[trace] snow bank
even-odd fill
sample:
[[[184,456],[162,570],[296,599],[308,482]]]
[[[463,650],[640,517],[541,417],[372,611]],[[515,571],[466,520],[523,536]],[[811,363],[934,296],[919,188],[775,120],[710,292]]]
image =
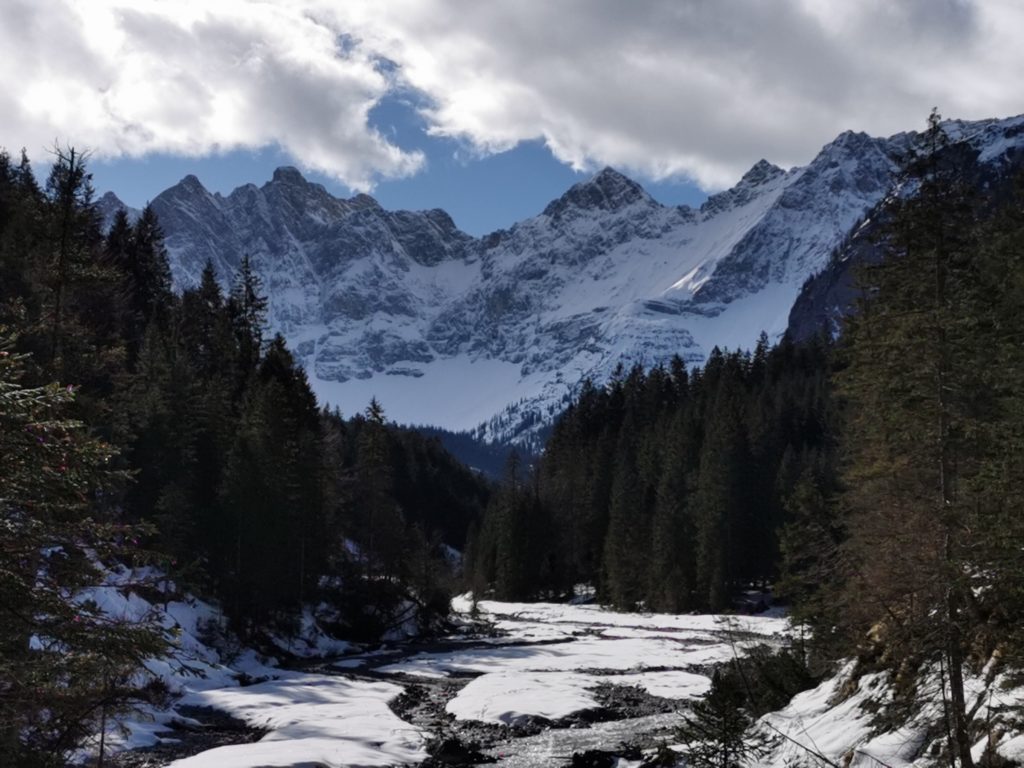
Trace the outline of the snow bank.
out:
[[[558,720],[579,711],[598,707],[598,703],[587,690],[594,685],[593,677],[573,674],[533,674],[518,672],[504,672],[484,675],[469,682],[446,706],[446,711],[460,719],[511,725],[529,716]]]
[[[214,605],[178,592],[176,584],[154,568],[104,568],[102,584],[82,591],[75,599],[95,602],[111,620],[130,622],[154,620],[166,629],[173,642],[167,657],[146,660],[146,672],[165,683],[170,693],[176,697],[175,708],[183,705],[214,706],[253,725],[270,731],[260,745],[244,745],[250,752],[223,749],[209,762],[185,763],[189,765],[293,765],[286,742],[296,737],[303,744],[294,754],[310,754],[309,762],[326,765],[370,765],[422,761],[422,735],[393,715],[386,704],[403,689],[386,683],[362,684],[331,676],[293,675],[276,668],[277,661],[240,646],[227,630],[224,617]],[[200,725],[172,710],[146,706],[112,726],[107,736],[108,749],[123,750],[156,745],[174,722]],[[324,634],[308,609],[303,616],[297,638],[272,637],[277,646],[303,658],[345,652],[353,646]],[[139,595],[141,584],[167,598],[153,603]],[[257,686],[239,687],[242,677],[270,680]],[[371,754],[384,754],[386,758],[366,758]],[[88,749],[78,756],[88,760]]]
[[[388,707],[388,702],[401,693],[402,688],[392,684],[349,680],[334,676],[282,673],[279,679],[244,688],[209,690],[187,694],[181,703],[217,708],[256,727],[269,729],[269,733],[259,742],[221,747],[172,763],[173,768],[250,768],[254,766],[319,765],[334,768],[345,766],[380,766],[420,762],[426,758],[424,732],[398,718]]]
[[[914,714],[891,730],[878,731],[873,713],[883,712],[893,700],[885,673],[867,674],[855,682],[850,679],[855,667],[852,663],[816,688],[799,694],[783,709],[762,717],[759,727],[775,741],[775,746],[760,764],[767,768],[788,768],[821,764],[808,751],[813,750],[835,763],[855,768],[877,768],[880,764],[896,768],[921,768],[935,764],[936,749],[945,747],[940,725],[943,720],[941,683],[937,674],[924,678],[917,691],[921,705]],[[975,722],[990,722],[996,738],[997,753],[1017,762],[1024,758],[1024,737],[1016,735],[1020,726],[1004,722],[1002,717],[1024,702],[1024,688],[1008,688],[1003,677],[987,680],[984,674],[965,679],[969,702],[977,704]],[[982,737],[971,751],[979,762],[987,745],[987,737]]]

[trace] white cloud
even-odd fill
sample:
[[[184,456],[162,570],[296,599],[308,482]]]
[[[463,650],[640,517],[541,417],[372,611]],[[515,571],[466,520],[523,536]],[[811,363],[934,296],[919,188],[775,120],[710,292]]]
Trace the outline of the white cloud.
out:
[[[0,143],[10,148],[28,147],[31,153],[57,139],[90,148],[100,158],[161,152],[195,156],[241,148],[257,148],[277,144],[307,169],[322,171],[356,188],[368,188],[376,177],[401,176],[416,172],[424,161],[419,153],[402,151],[367,124],[367,113],[394,84],[378,68],[373,54],[360,48],[343,50],[336,29],[323,24],[296,4],[227,0],[186,2],[151,0],[5,0],[0,13],[0,78],[6,85],[0,100]]]
[[[1023,109],[1015,74],[1024,70],[1024,48],[1016,38],[1024,25],[1024,7],[1016,0],[774,0],[486,0],[278,0],[252,1],[5,0],[0,16],[0,76],[9,85],[0,96],[0,144],[39,146],[56,137],[87,145],[103,156],[161,151],[194,155],[277,143],[303,165],[365,189],[375,178],[411,174],[423,166],[422,155],[404,151],[368,125],[367,114],[396,85],[415,87],[431,101],[425,113],[433,134],[460,138],[483,152],[501,151],[527,139],[544,139],[558,158],[580,169],[611,164],[647,177],[688,176],[711,188],[731,183],[760,156],[784,165],[806,163],[820,146],[848,127],[881,135],[919,126],[935,104],[949,117],[1007,116]],[[398,66],[381,71],[379,56]]]

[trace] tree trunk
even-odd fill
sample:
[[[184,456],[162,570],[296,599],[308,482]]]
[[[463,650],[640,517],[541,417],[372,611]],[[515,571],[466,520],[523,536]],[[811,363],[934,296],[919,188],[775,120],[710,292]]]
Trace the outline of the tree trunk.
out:
[[[961,768],[974,768],[971,746],[963,676],[963,657],[959,627],[959,609],[955,589],[949,588],[947,600],[947,646],[946,655],[948,664],[954,739],[953,750],[959,758]]]

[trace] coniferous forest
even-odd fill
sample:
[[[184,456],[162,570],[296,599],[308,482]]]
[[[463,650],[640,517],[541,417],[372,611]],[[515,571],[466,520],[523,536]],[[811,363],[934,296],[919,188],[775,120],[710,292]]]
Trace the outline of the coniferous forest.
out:
[[[246,259],[224,292],[210,267],[196,288],[174,294],[159,223],[148,207],[134,224],[122,213],[102,232],[84,157],[73,150],[58,150],[45,185],[39,186],[27,160],[0,154],[0,501],[0,679],[5,681],[0,703],[0,750],[20,766],[57,760],[96,727],[97,713],[148,694],[127,684],[143,659],[160,653],[169,638],[159,627],[111,622],[99,606],[69,598],[103,579],[97,564],[154,565],[183,587],[218,600],[238,636],[255,640],[261,631],[298,632],[304,611],[319,605],[319,620],[340,637],[369,640],[410,626],[426,631],[446,616],[452,585],[448,547],[459,547],[489,498],[488,485],[448,455],[437,441],[391,426],[376,401],[353,418],[320,409],[282,337],[263,338],[266,297]]]
[[[597,585],[602,601],[625,610],[645,606],[658,611],[724,610],[746,585],[768,585],[779,573],[776,535],[799,488],[828,483],[832,454],[826,341],[800,346],[785,342],[771,349],[764,337],[753,353],[713,351],[705,367],[688,372],[679,359],[667,369],[620,371],[605,388],[588,385],[558,421],[539,465],[531,471],[513,459],[478,532],[469,545],[472,576],[478,585],[491,584],[505,598],[569,595],[576,584]]]
[[[131,684],[141,659],[160,653],[168,639],[160,627],[109,622],[98,605],[69,598],[99,579],[98,564],[152,565],[187,588],[217,600],[238,636],[257,644],[264,632],[296,633],[312,605],[336,636],[369,641],[411,624],[426,632],[444,620],[455,588],[506,599],[566,598],[581,584],[594,586],[601,602],[619,609],[670,612],[752,610],[744,594],[771,587],[809,633],[808,659],[821,666],[845,657],[897,673],[909,702],[919,674],[938,665],[949,683],[949,751],[971,766],[970,710],[962,676],[998,658],[1019,665],[1024,611],[1024,496],[1024,198],[1015,179],[981,179],[972,153],[948,140],[934,115],[929,132],[905,161],[892,195],[873,213],[873,236],[885,257],[861,271],[858,306],[837,338],[761,340],[752,351],[713,350],[703,367],[620,368],[607,383],[586,383],[554,427],[541,459],[529,463],[513,453],[496,487],[446,454],[438,440],[390,425],[380,402],[348,417],[321,409],[282,337],[265,337],[266,295],[247,258],[233,276],[204,271],[199,286],[174,293],[159,221],[148,207],[134,223],[121,213],[103,230],[83,156],[58,149],[46,184],[39,185],[27,161],[0,154],[0,680],[0,749],[23,765],[48,765],[95,729],[98,716],[154,693]],[[461,576],[450,566],[451,550],[465,552]]]

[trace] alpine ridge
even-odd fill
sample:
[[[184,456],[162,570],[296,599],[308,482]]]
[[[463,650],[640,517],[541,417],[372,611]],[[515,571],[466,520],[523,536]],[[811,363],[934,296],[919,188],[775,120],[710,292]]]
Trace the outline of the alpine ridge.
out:
[[[661,205],[634,181],[610,167],[574,186],[535,217],[477,239],[462,232],[445,211],[387,211],[368,195],[339,199],[292,167],[279,168],[265,185],[243,185],[226,196],[209,192],[190,175],[151,202],[166,234],[174,282],[178,289],[195,284],[207,258],[227,284],[244,254],[249,254],[268,294],[270,331],[282,333],[306,368],[320,401],[357,413],[376,395],[395,421],[475,431],[480,438],[528,441],[555,416],[586,377],[605,381],[620,363],[653,366],[678,354],[689,364],[702,362],[713,348],[751,347],[763,330],[772,339],[786,331],[790,310],[808,278],[826,269],[830,256],[889,190],[897,160],[909,147],[913,133],[879,139],[848,131],[824,147],[808,165],[786,170],[761,159],[731,189],[712,195],[699,209]],[[985,162],[998,165],[1024,144],[1023,117],[970,123],[949,121],[955,135],[970,142]],[[100,210],[108,217],[119,203],[105,195]]]

